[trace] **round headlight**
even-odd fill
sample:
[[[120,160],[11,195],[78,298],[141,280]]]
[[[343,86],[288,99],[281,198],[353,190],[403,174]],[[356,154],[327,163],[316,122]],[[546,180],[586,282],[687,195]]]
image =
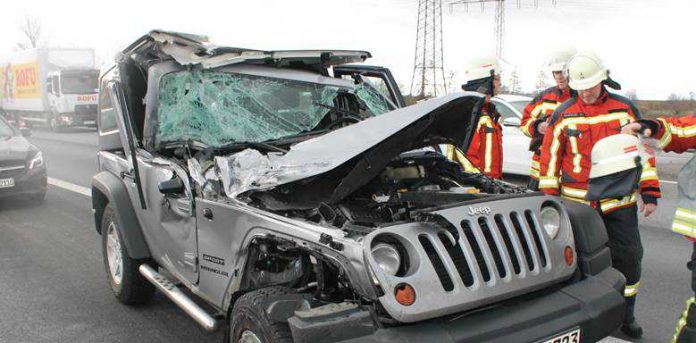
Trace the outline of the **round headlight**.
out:
[[[555,207],[551,206],[546,206],[541,209],[541,222],[544,229],[549,236],[554,240],[558,234],[561,220],[559,211]]]
[[[401,257],[397,249],[393,245],[386,243],[380,243],[375,245],[372,249],[372,255],[375,260],[383,271],[387,274],[393,276],[397,274],[401,265]]]

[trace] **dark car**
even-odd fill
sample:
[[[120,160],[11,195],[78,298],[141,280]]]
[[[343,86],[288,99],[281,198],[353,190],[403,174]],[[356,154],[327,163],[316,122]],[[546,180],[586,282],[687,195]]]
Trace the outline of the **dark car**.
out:
[[[27,198],[33,202],[39,202],[44,199],[47,187],[47,179],[46,166],[41,153],[37,147],[32,144],[24,137],[29,135],[29,129],[16,129],[0,115],[0,198],[13,197],[15,196]]]

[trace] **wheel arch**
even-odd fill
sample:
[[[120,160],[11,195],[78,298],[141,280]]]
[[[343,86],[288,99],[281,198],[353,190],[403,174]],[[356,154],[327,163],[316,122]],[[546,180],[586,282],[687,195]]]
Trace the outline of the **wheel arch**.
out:
[[[110,204],[113,210],[115,219],[121,231],[124,243],[129,256],[134,259],[151,258],[150,252],[143,234],[141,226],[138,220],[129,195],[125,185],[120,178],[109,172],[103,171],[92,177],[92,204],[96,230],[101,235],[101,224],[106,206]]]

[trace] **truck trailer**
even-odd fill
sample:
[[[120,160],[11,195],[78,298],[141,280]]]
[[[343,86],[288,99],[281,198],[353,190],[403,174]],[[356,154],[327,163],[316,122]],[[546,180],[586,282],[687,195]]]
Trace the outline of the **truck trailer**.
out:
[[[0,108],[5,116],[12,120],[24,120],[28,125],[43,124],[57,132],[67,127],[84,126],[96,127],[98,82],[99,70],[95,68],[94,49],[72,48],[37,48],[17,52],[5,59],[0,60]]]

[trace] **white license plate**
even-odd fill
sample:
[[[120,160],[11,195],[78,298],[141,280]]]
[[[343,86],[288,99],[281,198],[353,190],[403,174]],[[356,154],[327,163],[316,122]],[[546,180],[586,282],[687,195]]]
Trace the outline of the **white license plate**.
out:
[[[575,329],[572,331],[567,332],[546,340],[542,341],[544,343],[579,343],[581,342],[580,337],[580,329]]]
[[[13,178],[7,178],[5,179],[0,179],[0,188],[10,188],[15,186],[15,183]]]
[[[95,124],[95,121],[93,120],[86,120],[88,121],[84,121],[83,124],[87,125],[91,124]]]

